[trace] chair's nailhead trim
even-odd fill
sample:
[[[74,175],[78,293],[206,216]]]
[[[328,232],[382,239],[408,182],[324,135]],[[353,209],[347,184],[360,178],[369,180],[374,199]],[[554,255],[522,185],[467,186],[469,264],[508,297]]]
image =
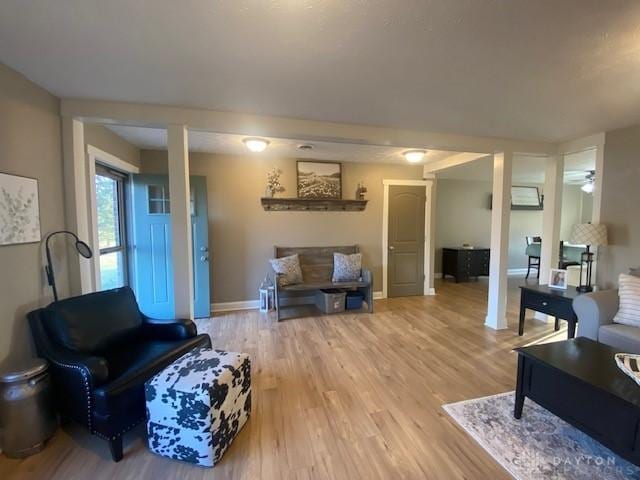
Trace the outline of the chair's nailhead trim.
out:
[[[98,432],[93,430],[92,425],[92,420],[91,416],[92,412],[90,386],[87,372],[85,368],[77,365],[68,364],[51,359],[49,360],[62,367],[75,369],[79,371],[83,380],[87,403],[87,424],[91,433],[105,440],[114,440],[121,435],[132,429],[145,419],[147,417],[142,417],[138,419],[110,438],[105,436]]]
[[[89,380],[88,375],[85,368],[77,365],[68,364],[51,359],[48,359],[53,362],[53,363],[66,368],[71,368],[79,371],[81,375],[84,384],[87,406],[87,424],[90,431],[92,431],[92,420],[91,416],[92,412],[91,399],[91,394]]]
[[[114,440],[118,437],[127,432],[135,427],[145,419],[147,417],[142,417],[138,419],[137,419],[131,424],[126,427],[125,427],[119,432],[118,432],[111,437],[106,436],[101,434],[101,433],[96,431],[92,433],[100,438],[104,439],[105,440]]]

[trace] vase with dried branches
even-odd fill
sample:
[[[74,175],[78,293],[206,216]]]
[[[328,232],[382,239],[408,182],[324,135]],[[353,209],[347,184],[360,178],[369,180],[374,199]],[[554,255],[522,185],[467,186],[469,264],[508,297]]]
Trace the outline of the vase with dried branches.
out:
[[[268,198],[274,197],[277,193],[281,193],[285,191],[284,187],[280,181],[280,177],[282,174],[282,170],[278,168],[274,167],[267,174],[267,185],[265,195]]]

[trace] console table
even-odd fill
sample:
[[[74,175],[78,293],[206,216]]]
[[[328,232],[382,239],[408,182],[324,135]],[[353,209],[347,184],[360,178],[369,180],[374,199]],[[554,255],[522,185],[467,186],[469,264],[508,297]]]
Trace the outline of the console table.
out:
[[[486,248],[476,248],[472,249],[458,247],[460,248],[443,248],[442,259],[442,271],[443,279],[448,275],[453,276],[456,282],[463,281],[468,281],[470,277],[489,276],[490,249]]]
[[[573,300],[580,294],[574,287],[570,286],[565,290],[551,288],[546,285],[532,285],[528,286],[521,286],[521,295],[519,325],[519,335],[523,336],[525,315],[526,309],[537,311],[555,317],[555,330],[559,330],[559,319],[567,320],[568,324],[568,339],[574,338],[577,318],[572,306]]]

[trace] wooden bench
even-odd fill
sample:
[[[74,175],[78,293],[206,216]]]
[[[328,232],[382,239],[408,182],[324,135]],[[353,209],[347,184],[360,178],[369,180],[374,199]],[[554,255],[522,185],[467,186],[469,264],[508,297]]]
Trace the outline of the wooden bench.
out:
[[[281,301],[283,297],[287,297],[286,292],[308,292],[332,288],[348,290],[359,290],[363,295],[369,312],[373,313],[373,280],[371,272],[362,267],[360,279],[350,282],[332,282],[333,270],[333,253],[337,252],[345,254],[359,253],[359,248],[356,244],[351,246],[321,247],[275,247],[275,258],[279,258],[298,254],[304,282],[300,284],[281,286],[277,274],[275,285],[275,303],[278,322],[282,319],[281,310],[283,306]]]

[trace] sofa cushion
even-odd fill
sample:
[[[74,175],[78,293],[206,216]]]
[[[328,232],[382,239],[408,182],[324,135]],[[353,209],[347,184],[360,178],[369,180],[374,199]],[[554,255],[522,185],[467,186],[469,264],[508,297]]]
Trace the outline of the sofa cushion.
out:
[[[598,341],[611,346],[617,349],[621,352],[640,354],[640,328],[627,325],[615,324],[608,324],[600,327],[598,335]]]
[[[61,300],[48,305],[44,320],[45,328],[54,342],[73,351],[84,353],[98,354],[111,348],[115,345],[129,341],[137,336],[143,321],[133,292],[129,287],[114,289]]]
[[[334,267],[333,271],[332,282],[346,282],[355,281],[359,279],[361,275],[362,261],[362,255],[358,253],[348,255],[337,252],[334,252]]]
[[[282,286],[303,283],[303,277],[298,254],[293,254],[295,255],[271,259],[270,262],[275,272],[280,275],[278,278],[279,285]]]
[[[615,323],[633,326],[640,327],[640,277],[624,274],[620,274],[619,279],[619,288],[618,292],[619,298],[619,309],[613,320]]]

